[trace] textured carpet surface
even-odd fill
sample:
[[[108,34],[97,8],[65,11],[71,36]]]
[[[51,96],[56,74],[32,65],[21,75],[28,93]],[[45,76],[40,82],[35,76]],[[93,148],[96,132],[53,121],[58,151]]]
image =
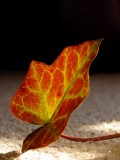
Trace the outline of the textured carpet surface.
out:
[[[116,139],[103,141],[99,142],[92,142],[80,143],[67,140],[60,138],[60,140],[52,144],[47,147],[33,151],[31,150],[23,154],[20,154],[21,146],[22,146],[22,142],[27,135],[32,131],[38,127],[36,126],[27,124],[20,120],[13,117],[10,111],[9,102],[12,97],[20,85],[24,77],[25,73],[17,72],[0,72],[0,133],[0,160],[120,160],[120,138]],[[96,74],[91,75],[90,82],[90,88],[91,88],[89,96],[79,108],[75,110],[71,116],[67,126],[64,133],[78,137],[89,137],[100,136],[115,133],[120,133],[120,74]]]

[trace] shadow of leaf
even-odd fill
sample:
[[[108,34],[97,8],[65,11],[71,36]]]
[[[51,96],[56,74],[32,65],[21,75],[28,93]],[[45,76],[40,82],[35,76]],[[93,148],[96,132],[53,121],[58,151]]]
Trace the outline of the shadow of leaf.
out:
[[[14,160],[15,158],[20,156],[20,152],[14,151],[9,151],[11,152],[4,153],[0,153],[0,160]]]

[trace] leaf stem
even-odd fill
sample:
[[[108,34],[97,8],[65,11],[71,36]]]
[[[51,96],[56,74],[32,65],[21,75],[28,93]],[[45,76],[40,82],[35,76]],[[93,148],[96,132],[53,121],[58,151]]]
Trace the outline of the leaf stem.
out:
[[[67,135],[62,133],[61,136],[63,138],[74,141],[81,142],[90,142],[99,141],[111,139],[116,138],[120,138],[120,133],[118,133],[110,135],[103,136],[90,138],[78,138]]]

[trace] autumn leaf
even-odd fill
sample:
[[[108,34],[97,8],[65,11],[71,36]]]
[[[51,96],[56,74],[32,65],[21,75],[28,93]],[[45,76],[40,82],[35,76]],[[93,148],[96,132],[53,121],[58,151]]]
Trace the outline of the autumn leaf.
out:
[[[89,91],[89,68],[91,63],[97,55],[102,38],[97,40],[87,41],[82,43],[82,44],[70,46],[65,48],[55,61],[50,65],[45,64],[41,62],[33,61],[31,63],[27,74],[22,84],[15,95],[10,102],[11,110],[14,116],[26,122],[38,125],[42,125],[42,126],[27,136],[23,143],[22,151],[24,152],[30,149],[34,149],[44,147],[55,141],[59,139],[66,125],[71,114],[82,102],[88,95]]]

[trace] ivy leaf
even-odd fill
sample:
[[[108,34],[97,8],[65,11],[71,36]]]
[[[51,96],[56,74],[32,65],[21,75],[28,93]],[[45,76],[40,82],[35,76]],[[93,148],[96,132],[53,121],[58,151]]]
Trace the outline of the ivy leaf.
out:
[[[87,41],[82,43],[82,44],[70,46],[65,48],[55,61],[50,65],[45,64],[41,62],[33,61],[31,63],[27,74],[22,84],[15,95],[10,102],[11,110],[14,116],[26,122],[38,125],[43,125],[27,136],[23,143],[22,150],[24,152],[30,149],[34,149],[44,147],[55,141],[59,139],[67,123],[71,113],[77,108],[88,95],[89,91],[89,68],[91,63],[97,55],[99,48],[100,42],[101,44],[102,38],[97,40]]]

